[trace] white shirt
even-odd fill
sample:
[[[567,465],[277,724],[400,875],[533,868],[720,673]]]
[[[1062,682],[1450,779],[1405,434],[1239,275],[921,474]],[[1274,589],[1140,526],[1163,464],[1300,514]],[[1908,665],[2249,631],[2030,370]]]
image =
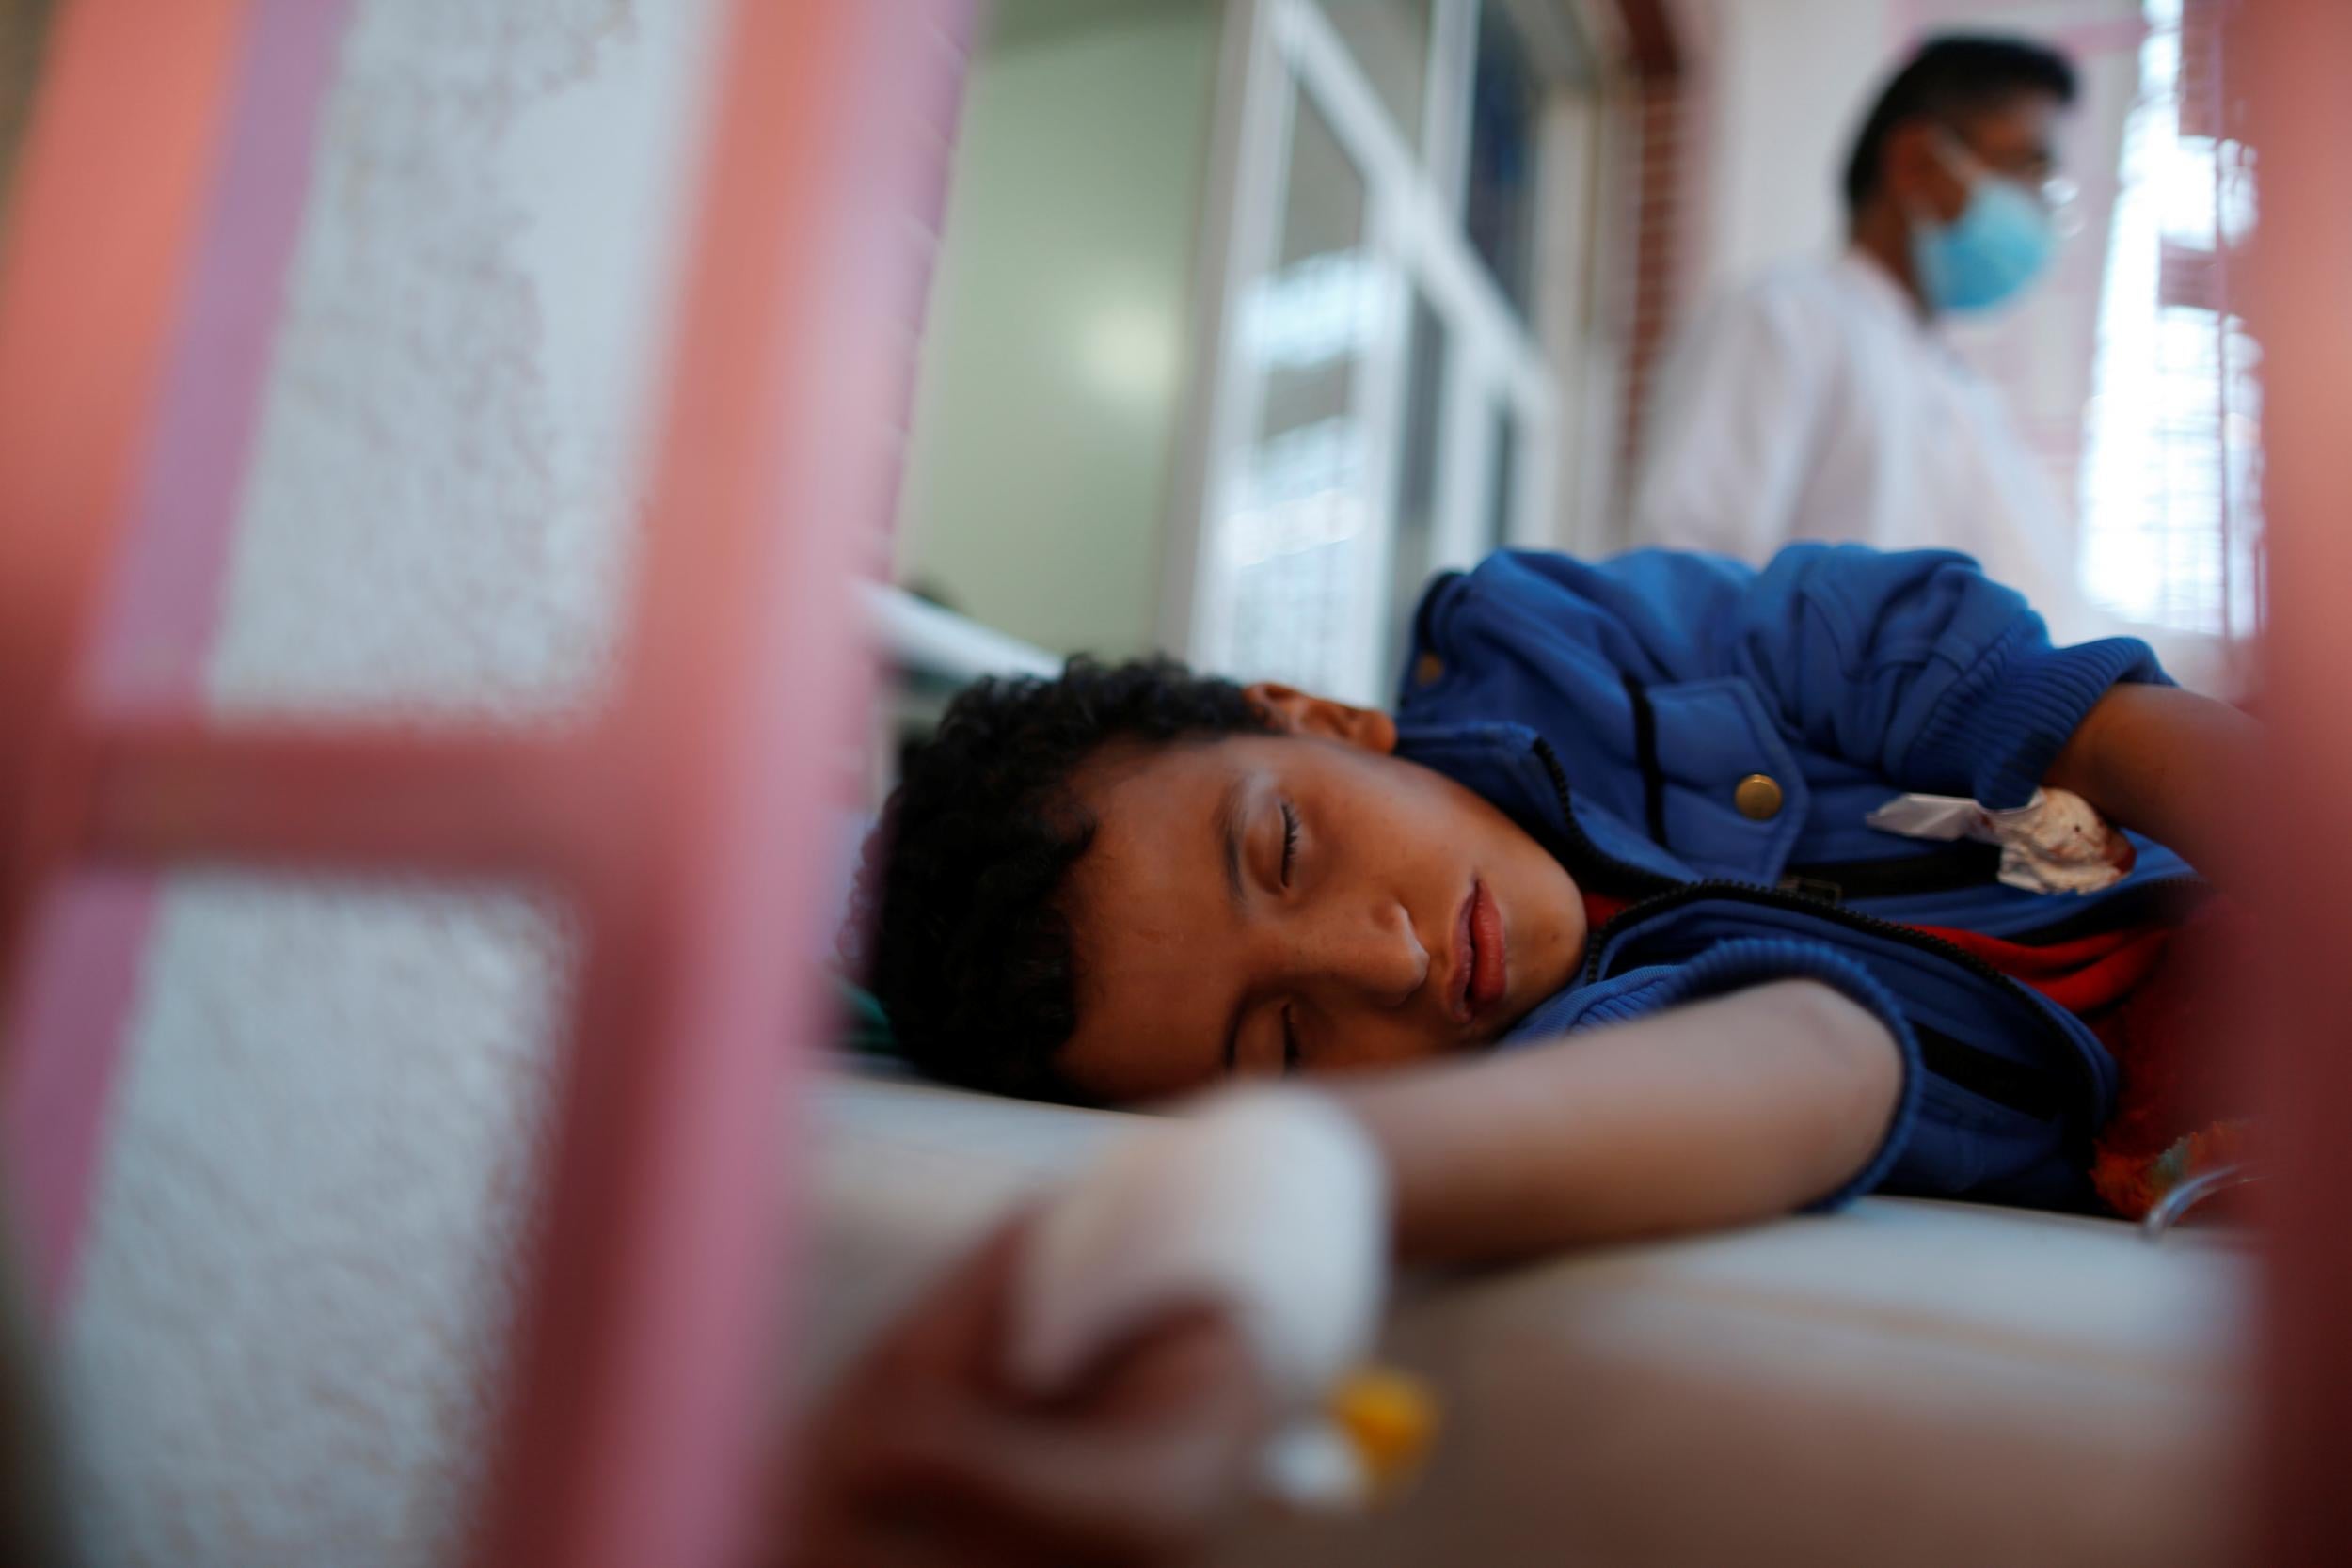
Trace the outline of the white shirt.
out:
[[[1759,564],[1792,540],[1853,541],[1889,549],[1943,547],[1974,555],[1988,575],[2023,592],[2062,641],[2085,628],[2087,617],[2074,581],[2072,528],[2041,467],[2015,433],[1998,392],[1966,367],[1931,329],[1900,285],[1867,254],[1851,250],[1837,258],[1785,263],[1713,306],[1696,322],[1669,362],[1651,421],[1634,507],[1635,542],[1733,554]]]

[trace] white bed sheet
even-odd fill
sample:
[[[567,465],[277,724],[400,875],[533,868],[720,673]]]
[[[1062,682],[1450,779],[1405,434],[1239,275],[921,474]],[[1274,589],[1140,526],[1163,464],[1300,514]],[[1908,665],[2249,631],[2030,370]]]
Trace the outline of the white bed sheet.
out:
[[[2235,1500],[2249,1255],[2228,1235],[2185,1235],[2153,1247],[2120,1223],[1946,1203],[1870,1198],[1837,1216],[1794,1218],[1723,1236],[1595,1251],[1514,1271],[1409,1283],[1390,1324],[1388,1354],[1435,1379],[1449,1427],[1424,1484],[1397,1510],[1355,1526],[1267,1526],[1234,1549],[1233,1564],[1547,1564],[2063,1565],[2067,1568],[2179,1568],[2225,1561]],[[820,1082],[811,1108],[818,1147],[804,1381],[830,1375],[884,1316],[999,1214],[1099,1149],[1124,1118],[907,1084],[843,1078]]]

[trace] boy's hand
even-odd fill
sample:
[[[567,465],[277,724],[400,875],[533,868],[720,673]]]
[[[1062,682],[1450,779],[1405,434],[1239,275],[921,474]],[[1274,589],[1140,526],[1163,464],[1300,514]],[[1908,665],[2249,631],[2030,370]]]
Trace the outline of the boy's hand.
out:
[[[1125,1568],[1183,1563],[1200,1553],[1245,1499],[1267,1425],[1263,1394],[1244,1342],[1220,1316],[1200,1311],[1163,1323],[1109,1357],[1073,1397],[1043,1405],[1008,1390],[999,1372],[1009,1291],[1027,1222],[1013,1221],[936,1285],[863,1356],[798,1436],[800,1483],[779,1562],[790,1568],[1033,1568],[1060,1564]]]

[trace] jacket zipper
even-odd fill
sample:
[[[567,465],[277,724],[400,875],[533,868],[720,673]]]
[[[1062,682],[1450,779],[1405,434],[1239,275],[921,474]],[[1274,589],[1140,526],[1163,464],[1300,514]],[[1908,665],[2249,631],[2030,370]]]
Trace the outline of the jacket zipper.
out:
[[[1910,926],[1831,905],[1800,893],[1731,879],[1708,879],[1677,884],[1671,890],[1645,899],[1618,912],[1594,933],[1585,975],[1586,984],[1599,980],[1604,940],[1640,918],[1709,896],[1734,896],[1740,900],[1823,918],[1859,931],[1885,937],[1950,960],[1980,977],[1994,981],[2020,997],[2031,999],[2034,993],[1981,958],[1944,939]]]
[[[1622,911],[1591,935],[1583,982],[1589,985],[1601,979],[1607,944],[1623,929],[1646,917],[1713,896],[1799,912],[1895,942],[1944,959],[2000,990],[2020,1004],[2083,1094],[2084,1103],[2095,1105],[2101,1098],[2099,1085],[2079,1046],[2049,1013],[2046,1001],[1979,957],[1948,942],[1911,927],[1832,906],[1797,893],[1727,879],[1712,879],[1680,884]],[[2068,1140],[2087,1159],[2091,1134],[2085,1132]]]
[[[2049,1014],[2047,1001],[1968,950],[1913,927],[1853,911],[1791,891],[1726,878],[1684,881],[1626,863],[1599,848],[1576,820],[1566,771],[1548,741],[1537,736],[1533,743],[1554,788],[1565,827],[1558,835],[1577,860],[1559,856],[1574,869],[1578,861],[1605,871],[1638,900],[1589,935],[1584,984],[1598,982],[1608,940],[1638,919],[1706,897],[1725,896],[1820,917],[1861,932],[1881,936],[1959,965],[1964,971],[1990,983],[2024,1006],[2061,1060],[2070,1063],[2089,1102],[2096,1103],[2100,1088],[2075,1042]],[[2145,882],[2131,896],[2142,904],[2169,892],[2206,888],[2205,879],[2193,874],[2180,874]]]
[[[1562,838],[1581,860],[1616,875],[1621,884],[1636,891],[1639,901],[1613,916],[1590,936],[1584,984],[1598,982],[1608,941],[1635,921],[1701,898],[1726,896],[1822,918],[1858,931],[1883,937],[1954,963],[2009,995],[2024,1006],[2061,1061],[2069,1064],[2088,1103],[2099,1101],[2099,1087],[2079,1048],[2047,1011],[2043,1002],[2018,982],[1958,945],[1899,923],[1851,911],[1799,894],[1726,878],[1684,882],[1630,865],[1599,849],[1576,821],[1565,770],[1548,742],[1538,736],[1534,743],[1554,787],[1565,827]],[[2149,887],[2201,880],[2194,877],[2162,879]],[[2090,1137],[2087,1133],[2072,1140],[2087,1159]]]
[[[1576,821],[1566,772],[1549,743],[1539,736],[1534,743],[1553,784],[1566,827],[1562,836],[1578,857],[1611,873],[1637,890],[1638,902],[1620,911],[1589,938],[1591,952],[1584,977],[1587,984],[1598,981],[1605,939],[1640,917],[1705,896],[1734,895],[1746,900],[1826,918],[1858,930],[1889,937],[1960,964],[1963,968],[2010,990],[2041,1015],[2040,1006],[2023,986],[1979,957],[1948,942],[1902,924],[1851,911],[1798,893],[1732,879],[1707,879],[1684,882],[1626,863],[1599,849]],[[2163,879],[2148,887],[2200,880],[2194,877]],[[2048,1025],[2055,1037],[2064,1038],[2055,1024]]]
[[[2211,883],[2195,873],[2180,873],[2145,881],[2092,908],[2061,918],[2042,927],[2009,940],[2026,945],[2044,945],[2110,930],[2137,919],[2147,908],[2176,893],[2211,893]],[[2085,916],[2097,916],[2101,923],[2093,926],[2085,922]]]
[[[1580,870],[1579,862],[1607,873],[1615,887],[1626,889],[1641,898],[1686,885],[1673,878],[1629,864],[1601,850],[1579,824],[1573,810],[1571,793],[1565,768],[1548,740],[1539,736],[1533,738],[1534,748],[1554,788],[1564,826],[1551,835],[1559,838],[1571,853],[1553,853],[1573,870]]]
[[[1539,736],[1533,738],[1533,747],[1552,784],[1564,826],[1546,834],[1561,842],[1568,852],[1553,851],[1571,870],[1594,867],[1606,874],[1611,890],[1641,898],[1697,885],[1625,863],[1598,848],[1576,820],[1566,771],[1549,742]],[[1769,892],[1799,899],[1805,910],[1840,911],[1856,920],[1917,935],[1910,927],[1847,911],[1839,904],[1793,890],[1724,879],[1714,879],[1722,887]],[[2136,908],[2175,892],[2205,890],[2209,885],[2201,876],[2185,873],[2149,880],[2122,895]],[[2071,916],[2045,928],[2010,939],[2027,944],[2054,940],[2045,933],[2065,928]],[[2122,900],[2111,898],[2087,913],[2110,914]],[[1826,866],[1790,866],[1788,874],[1800,877]],[[1951,891],[1940,884],[1902,892]],[[1958,958],[1980,964],[1963,949],[1950,949]],[[1872,893],[1871,897],[1896,896],[1890,893]],[[1927,940],[1950,948],[1937,939]]]
[[[2002,852],[1997,845],[1971,843],[1938,847],[1922,853],[1872,860],[1804,863],[1786,865],[1780,886],[1794,891],[1806,891],[1801,884],[1813,884],[1831,890],[1824,901],[1842,903],[1848,899],[1925,895],[1996,884]]]

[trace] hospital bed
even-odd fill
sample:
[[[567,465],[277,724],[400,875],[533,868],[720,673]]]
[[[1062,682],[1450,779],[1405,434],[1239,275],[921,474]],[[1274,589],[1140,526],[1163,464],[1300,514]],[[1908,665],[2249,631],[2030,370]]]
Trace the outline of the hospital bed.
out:
[[[422,7],[86,1],[52,51],[69,116],[27,168],[0,350],[6,738],[61,742],[0,757],[7,830],[63,756],[111,786],[43,879],[7,865],[23,1008],[10,1022],[9,1172],[62,1393],[73,1528],[106,1563],[399,1565],[476,1560],[617,1564],[709,1561],[748,1426],[725,1399],[632,1404],[644,1386],[723,1395],[783,1338],[788,1399],[803,1399],[989,1220],[1118,1134],[1121,1117],[963,1095],[841,1063],[819,1071],[792,1120],[801,1158],[777,1168],[764,1104],[701,1143],[656,1121],[661,1096],[606,1094],[600,1137],[561,1144],[564,1051],[645,1066],[636,1084],[725,1107],[772,1062],[771,1010],[698,1012],[674,1030],[580,999],[582,966],[647,946],[583,943],[578,916],[523,878],[548,845],[629,856],[652,822],[723,798],[745,842],[815,797],[810,778],[716,746],[724,727],[666,729],[656,703],[596,753],[526,752],[534,765],[644,759],[672,811],[595,817],[570,767],[499,773],[494,744],[579,736],[583,690],[556,660],[593,616],[526,616],[604,565],[556,531],[490,550],[465,504],[533,477],[499,462],[517,390],[634,384],[564,372],[499,311],[433,312],[449,257],[482,261],[465,278],[535,322],[579,302],[477,241],[560,243],[567,212],[372,205],[441,166],[382,122],[415,104],[518,119],[537,140],[502,174],[546,192],[545,152],[598,119],[564,96],[611,46],[598,8],[549,8],[580,36],[517,44],[494,79],[444,81]],[[2236,1510],[2248,1260],[2225,1234],[2146,1245],[2112,1224],[1878,1200],[1845,1214],[1483,1275],[1410,1280],[1388,1325],[1392,1354],[1433,1379],[1447,1424],[1430,1471],[1396,1510],[1350,1526],[1261,1525],[1232,1562],[2213,1563]],[[802,360],[739,321],[818,298],[891,355],[847,356],[771,425],[679,416],[661,428],[649,540],[758,544],[776,523],[877,515],[879,495],[816,484],[903,408],[903,395],[834,372],[904,374],[913,339],[888,303],[750,270],[682,293],[690,416],[759,398]],[[780,0],[717,8],[764,32],[730,55],[715,203],[704,257],[855,227],[766,162],[804,144],[809,60],[869,88],[821,101],[842,118],[915,103],[951,119],[956,40],[884,36],[883,9]],[[468,677],[485,605],[527,669],[490,668],[485,731],[378,734],[343,752],[249,722],[257,711],[381,722],[385,698],[445,697],[412,676]],[[713,620],[776,629],[791,659],[720,666],[802,673],[806,705],[846,645],[730,589],[818,580],[817,571],[690,581],[654,629],[689,641]],[[744,1322],[748,1264],[798,1215],[790,1326]],[[905,657],[930,632],[995,668],[1006,660],[907,602],[885,600]],[[441,468],[388,437],[372,471],[336,440],[389,431],[421,406]],[[785,468],[769,440],[796,443],[795,492],[712,496],[696,480]],[[379,525],[386,473],[435,473],[411,535]],[[675,1001],[711,995],[669,944],[636,977]],[[709,860],[655,924],[669,935],[717,908]],[[930,124],[907,180],[936,199],[946,137]],[[777,871],[733,912],[793,910],[803,890]],[[551,1252],[529,1248],[531,1207],[552,1191],[565,1218]],[[118,132],[124,101],[159,118],[167,159]],[[608,223],[627,168],[597,168],[579,206]],[[868,277],[919,297],[924,257],[895,252]],[[352,170],[298,157],[336,115]],[[735,688],[717,712],[772,718],[772,694]],[[102,587],[147,614],[84,626]],[[389,273],[336,272],[364,240]],[[537,453],[559,469],[595,441]],[[120,534],[131,580],[107,579]]]
[[[1444,1424],[1430,1469],[1400,1504],[1352,1523],[1265,1520],[1220,1561],[1240,1565],[1756,1565],[1964,1568],[1994,1562],[2079,1568],[2184,1568],[2225,1562],[2239,1500],[2249,1252],[2229,1231],[2182,1231],[2157,1245],[2122,1222],[1876,1197],[1836,1216],[1792,1218],[1723,1236],[1595,1250],[1518,1269],[1408,1279],[1389,1319],[1387,1354],[1433,1382]],[[845,1065],[821,1078],[809,1105],[815,1138],[803,1388],[820,1385],[937,1268],[1007,1211],[1078,1166],[1122,1131],[1127,1116],[1001,1100]]]

